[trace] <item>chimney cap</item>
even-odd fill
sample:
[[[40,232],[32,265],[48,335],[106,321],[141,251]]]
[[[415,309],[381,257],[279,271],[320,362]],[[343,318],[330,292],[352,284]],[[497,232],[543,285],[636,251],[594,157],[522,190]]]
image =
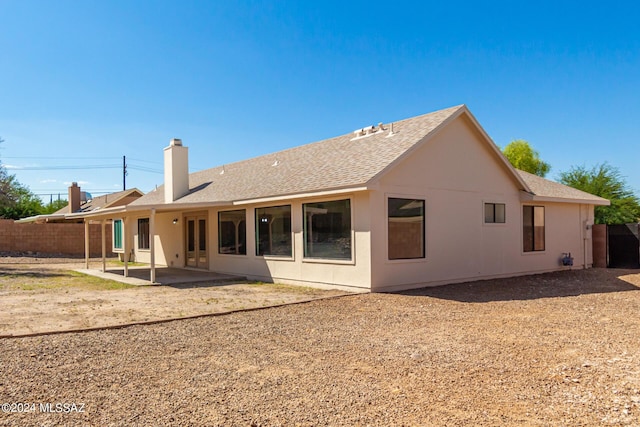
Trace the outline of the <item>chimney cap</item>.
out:
[[[170,142],[170,146],[182,146],[182,142],[181,139],[175,138],[173,138]]]

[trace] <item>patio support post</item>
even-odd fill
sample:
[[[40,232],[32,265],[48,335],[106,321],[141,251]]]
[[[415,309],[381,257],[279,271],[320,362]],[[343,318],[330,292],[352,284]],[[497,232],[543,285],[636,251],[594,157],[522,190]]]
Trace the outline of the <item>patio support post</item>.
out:
[[[106,221],[104,218],[101,222],[101,238],[102,260],[102,273],[106,272]]]
[[[84,232],[85,260],[85,269],[89,270],[90,245],[89,247],[89,220],[85,218],[84,221]]]
[[[155,246],[154,242],[155,238],[155,218],[156,212],[155,208],[152,208],[151,211],[149,223],[149,238],[150,260],[150,279],[151,283],[155,283],[156,281],[155,251]]]
[[[128,218],[124,216],[123,221],[123,233],[122,231],[123,239],[123,247],[124,255],[123,253],[124,269],[124,277],[128,277],[129,275],[128,267],[129,253],[128,240],[129,242],[128,235]]]

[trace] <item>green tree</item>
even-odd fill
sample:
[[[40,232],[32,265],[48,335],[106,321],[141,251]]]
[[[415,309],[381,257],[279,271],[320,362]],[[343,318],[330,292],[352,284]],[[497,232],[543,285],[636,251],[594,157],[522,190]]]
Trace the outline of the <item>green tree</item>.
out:
[[[49,203],[45,206],[44,207],[43,213],[46,214],[50,214],[56,212],[61,209],[67,206],[68,204],[69,203],[65,200],[53,200],[53,201]]]
[[[600,224],[615,224],[636,223],[640,218],[640,200],[628,186],[624,178],[616,167],[611,166],[607,162],[597,165],[590,169],[583,166],[578,167],[574,166],[568,171],[560,173],[560,182],[571,187],[605,198],[610,200],[611,206],[595,206],[595,223]]]
[[[543,177],[548,173],[551,168],[549,164],[540,159],[539,154],[536,150],[534,150],[528,142],[524,140],[515,140],[511,142],[502,150],[504,155],[515,168]]]
[[[41,200],[26,187],[18,182],[15,176],[9,174],[0,161],[0,218],[18,219],[43,213],[43,204]],[[0,137],[0,143],[4,141]]]

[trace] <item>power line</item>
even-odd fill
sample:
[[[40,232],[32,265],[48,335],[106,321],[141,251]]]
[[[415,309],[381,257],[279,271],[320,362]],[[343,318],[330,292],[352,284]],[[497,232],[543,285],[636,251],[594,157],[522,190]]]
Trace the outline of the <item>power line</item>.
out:
[[[12,167],[8,168],[11,171],[42,171],[65,170],[81,170],[104,169],[123,169],[123,165],[102,164],[104,165],[71,165],[49,166],[24,166],[12,165]],[[144,166],[126,164],[124,169],[132,169],[144,172],[163,174],[162,170],[152,168]]]
[[[154,169],[146,167],[139,166],[133,165],[127,164],[128,169],[132,169],[145,172],[161,174],[164,172],[162,170]]]
[[[164,164],[162,162],[154,161],[145,160],[139,159],[131,158],[128,160],[132,160],[137,162],[148,163],[153,164],[160,165]]]
[[[23,171],[36,170],[40,171],[59,170],[78,170],[101,169],[113,169],[122,167],[117,165],[72,165],[50,166],[20,166],[12,165],[12,167],[7,169],[14,171]]]
[[[49,159],[64,160],[103,160],[107,159],[112,160],[121,158],[119,157],[76,157],[66,156],[62,157],[48,156],[2,156],[3,158],[8,159],[44,159],[51,160]]]

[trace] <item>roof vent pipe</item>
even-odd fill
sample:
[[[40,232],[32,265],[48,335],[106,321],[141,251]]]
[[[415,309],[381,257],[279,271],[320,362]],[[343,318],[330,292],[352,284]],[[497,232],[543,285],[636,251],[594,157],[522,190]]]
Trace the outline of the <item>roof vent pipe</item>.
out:
[[[386,136],[389,137],[393,136],[395,135],[394,130],[394,123],[392,123],[394,122],[390,123],[389,130],[389,134]]]

